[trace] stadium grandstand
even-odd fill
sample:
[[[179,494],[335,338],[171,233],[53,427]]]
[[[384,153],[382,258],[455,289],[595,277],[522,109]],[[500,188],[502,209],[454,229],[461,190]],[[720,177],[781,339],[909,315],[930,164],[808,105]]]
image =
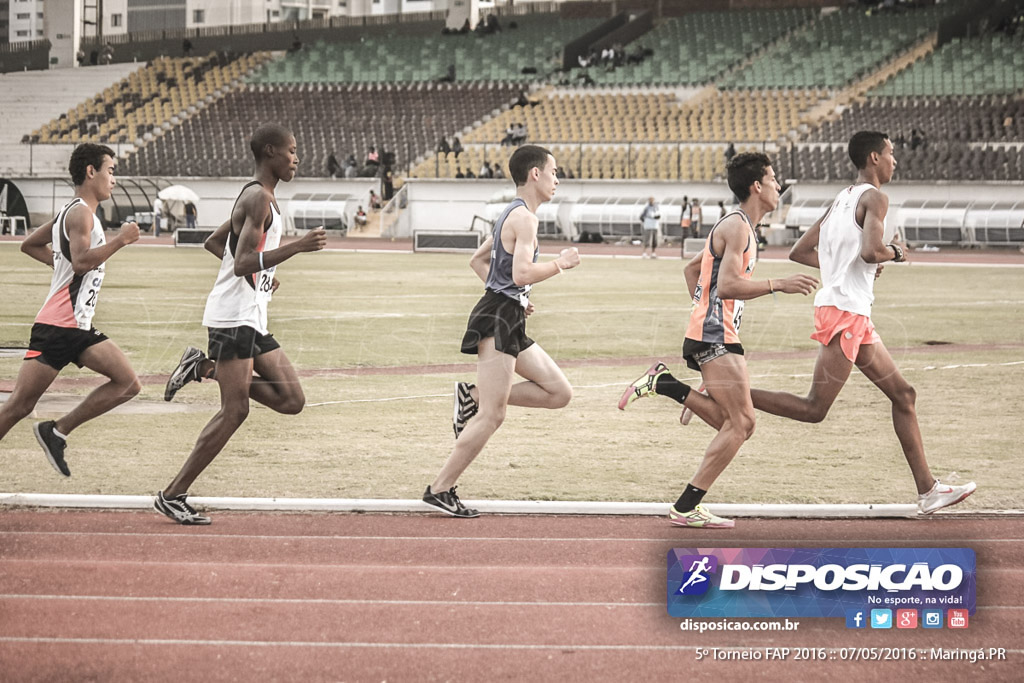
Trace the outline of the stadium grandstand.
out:
[[[826,0],[717,3],[681,0],[670,3],[623,5],[598,2],[516,4],[483,11],[475,28],[455,27],[440,12],[362,18],[336,17],[175,32],[127,32],[107,41],[113,63],[130,60],[137,67],[48,119],[18,118],[18,130],[4,132],[13,175],[27,156],[45,165],[47,150],[87,140],[117,145],[123,174],[164,178],[244,176],[250,167],[244,140],[254,121],[280,121],[293,129],[300,143],[304,177],[460,179],[503,168],[512,146],[525,141],[548,146],[557,154],[564,176],[582,181],[722,182],[727,151],[764,150],[773,155],[781,177],[802,182],[842,182],[851,176],[844,144],[853,131],[866,128],[886,130],[898,146],[897,181],[1024,181],[1024,34],[1017,0],[871,3]],[[50,71],[37,77],[39,92],[22,77],[28,101],[47,91]],[[86,38],[82,48],[95,52],[101,40]],[[166,57],[182,50],[183,38],[192,54]],[[365,163],[378,154],[384,163]]]

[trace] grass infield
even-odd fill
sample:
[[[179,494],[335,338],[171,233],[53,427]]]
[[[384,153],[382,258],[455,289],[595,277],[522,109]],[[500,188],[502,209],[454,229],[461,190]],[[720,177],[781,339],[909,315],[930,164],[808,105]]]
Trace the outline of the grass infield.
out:
[[[466,319],[482,290],[464,255],[332,253],[296,256],[277,271],[282,285],[270,307],[271,329],[301,373],[309,406],[299,416],[283,416],[259,407],[192,489],[196,496],[416,498],[451,450],[451,390],[454,380],[474,377],[472,367],[453,372],[444,365],[475,362],[457,351]],[[623,387],[646,369],[647,358],[660,357],[682,377],[693,377],[678,358],[688,311],[679,260],[585,259],[582,268],[536,286],[529,333],[560,363],[576,389],[573,402],[560,412],[510,408],[506,422],[459,483],[465,498],[621,501],[671,501],[692,473],[714,432],[697,421],[680,427],[678,405],[666,399],[645,399],[622,413],[614,405]],[[877,284],[873,318],[881,336],[918,392],[918,412],[934,474],[975,480],[980,488],[964,509],[1024,507],[1018,439],[1013,425],[1024,413],[1024,268],[889,266]],[[757,430],[709,494],[709,503],[911,503],[915,498],[913,482],[891,427],[888,402],[856,371],[823,424],[807,426],[759,413]],[[138,494],[155,492],[171,479],[219,402],[215,382],[188,385],[170,406],[162,402],[163,378],[153,378],[133,402],[76,430],[69,441],[70,480],[58,476],[47,464],[25,419],[0,444],[0,490],[7,492]],[[206,348],[200,317],[218,262],[203,250],[129,247],[110,260],[94,324],[125,350],[140,376],[168,374],[187,343]],[[778,295],[748,302],[741,331],[754,386],[806,393],[817,347],[811,339],[812,298]],[[49,271],[21,254],[14,243],[0,243],[0,346],[26,346],[31,323],[49,288]],[[70,398],[87,393],[90,386],[64,380],[93,375],[71,366],[36,411],[40,419],[60,414]],[[801,268],[793,264],[760,263],[755,277],[780,277]],[[0,357],[0,380],[9,389],[22,360]]]

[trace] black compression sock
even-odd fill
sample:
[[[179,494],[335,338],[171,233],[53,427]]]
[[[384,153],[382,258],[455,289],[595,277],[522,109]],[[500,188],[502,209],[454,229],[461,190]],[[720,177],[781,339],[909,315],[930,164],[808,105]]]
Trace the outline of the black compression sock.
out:
[[[679,498],[674,506],[676,511],[682,513],[689,512],[699,505],[707,491],[696,487],[688,483],[684,492]]]
[[[684,402],[691,390],[690,386],[676,379],[669,373],[664,373],[658,377],[655,386],[655,392],[659,395],[671,398],[681,404]]]

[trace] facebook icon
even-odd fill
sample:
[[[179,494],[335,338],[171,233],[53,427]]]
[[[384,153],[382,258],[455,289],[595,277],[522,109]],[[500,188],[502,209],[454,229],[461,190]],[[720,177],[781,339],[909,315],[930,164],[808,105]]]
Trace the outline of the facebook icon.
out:
[[[846,627],[849,628],[861,629],[866,628],[866,613],[864,609],[853,609],[846,611]]]

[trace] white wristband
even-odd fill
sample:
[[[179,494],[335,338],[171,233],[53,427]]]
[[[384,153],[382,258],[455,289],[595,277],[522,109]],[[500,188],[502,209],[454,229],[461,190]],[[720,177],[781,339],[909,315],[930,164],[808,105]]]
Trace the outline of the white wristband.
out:
[[[558,270],[559,275],[563,272],[563,268],[557,263],[557,259],[556,259],[552,261]]]
[[[263,251],[259,252],[259,259],[260,271],[265,270],[264,263],[264,256]]]

